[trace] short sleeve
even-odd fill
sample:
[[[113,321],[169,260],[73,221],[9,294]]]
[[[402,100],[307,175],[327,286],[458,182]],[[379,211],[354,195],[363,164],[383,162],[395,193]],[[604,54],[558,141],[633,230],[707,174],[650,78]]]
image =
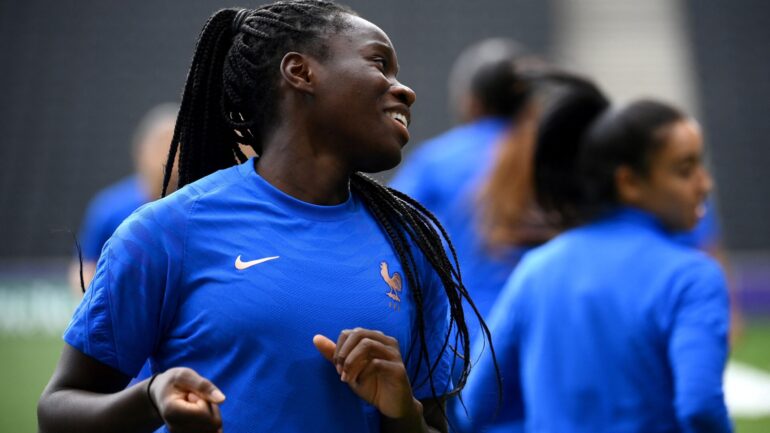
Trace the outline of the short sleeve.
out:
[[[426,263],[423,273],[424,285],[422,289],[424,294],[423,307],[426,346],[431,365],[427,366],[424,359],[420,359],[420,349],[419,333],[415,330],[413,338],[418,339],[406,364],[410,369],[410,377],[415,398],[420,399],[425,399],[433,397],[433,389],[437,397],[443,395],[452,390],[451,372],[453,353],[451,347],[451,342],[447,340],[449,333],[449,305],[447,296],[440,278],[430,265]],[[432,367],[433,372],[429,374]]]
[[[137,374],[158,343],[175,307],[175,290],[181,271],[185,218],[184,211],[153,204],[145,207],[124,222],[107,242],[97,264],[95,276],[64,334],[64,341],[85,354],[130,376]]]

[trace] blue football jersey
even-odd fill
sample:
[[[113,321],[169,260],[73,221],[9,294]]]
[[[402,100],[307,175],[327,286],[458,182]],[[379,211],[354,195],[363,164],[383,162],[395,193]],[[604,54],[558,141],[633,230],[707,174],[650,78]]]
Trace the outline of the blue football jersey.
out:
[[[256,173],[253,161],[214,173],[161,200],[146,205],[124,222],[108,242],[98,263],[96,275],[64,336],[66,342],[84,353],[133,377],[148,357],[155,372],[178,366],[189,366],[218,386],[228,397],[221,407],[225,432],[295,432],[309,429],[320,432],[378,432],[379,412],[359,398],[339,378],[333,365],[316,350],[311,339],[318,333],[335,340],[342,329],[360,327],[379,330],[397,339],[417,398],[432,396],[425,364],[418,369],[418,338],[413,294],[389,240],[356,193],[339,206],[319,206],[297,200],[275,188]],[[439,279],[420,252],[416,255],[422,287],[428,353],[436,361],[448,330],[448,302]],[[440,395],[450,387],[451,356],[447,350],[440,359],[433,375],[433,385]]]

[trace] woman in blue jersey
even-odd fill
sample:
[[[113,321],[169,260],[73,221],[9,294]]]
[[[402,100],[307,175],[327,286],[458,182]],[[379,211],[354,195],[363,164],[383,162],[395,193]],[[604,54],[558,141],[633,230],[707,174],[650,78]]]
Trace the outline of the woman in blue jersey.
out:
[[[454,244],[463,273],[463,280],[483,316],[489,312],[500,290],[523,253],[531,247],[545,242],[553,233],[542,225],[538,211],[531,203],[532,125],[536,119],[535,101],[539,96],[537,86],[548,71],[543,62],[531,55],[526,55],[516,42],[502,38],[490,38],[472,45],[457,58],[450,73],[449,90],[452,107],[462,124],[420,145],[403,163],[390,185],[418,200],[436,216],[446,229]],[[481,330],[471,325],[471,338]]]
[[[522,395],[526,432],[729,432],[731,428],[722,393],[722,375],[727,356],[728,302],[724,278],[717,264],[705,255],[671,240],[671,232],[693,228],[704,212],[704,201],[712,183],[704,166],[702,137],[697,123],[679,110],[658,101],[639,101],[620,107],[613,106],[592,83],[573,77],[557,100],[545,111],[540,126],[536,153],[535,178],[538,201],[564,233],[527,255],[511,277],[488,319],[504,385],[504,402],[496,420],[487,386],[496,371],[489,358],[483,358],[473,371],[463,394],[469,411],[471,428],[477,431],[494,426],[511,414],[523,413],[520,407],[511,407],[512,396]]]
[[[449,92],[454,108],[462,124],[420,145],[399,168],[399,172],[390,185],[418,200],[436,216],[452,239],[462,270],[463,280],[482,316],[486,316],[513,269],[526,251],[548,240],[554,231],[542,222],[542,217],[533,202],[532,174],[534,137],[539,89],[554,71],[534,56],[526,55],[518,44],[511,40],[492,37],[471,45],[457,58],[450,73]],[[469,323],[471,340],[484,337],[479,326]],[[450,410],[461,402],[457,399],[450,402]]]
[[[143,431],[204,432],[301,431],[340,432],[446,431],[445,398],[455,392],[449,376],[455,354],[448,349],[450,336],[458,335],[461,351],[469,342],[461,305],[467,295],[454,262],[444,251],[441,225],[418,203],[373,181],[359,172],[377,172],[397,165],[406,142],[414,93],[397,80],[398,64],[393,46],[384,32],[348,9],[327,1],[281,1],[253,10],[221,10],[211,17],[202,31],[187,80],[168,161],[169,168],[179,153],[179,191],[140,209],[118,228],[103,250],[94,279],[65,334],[64,354],[37,407],[41,432]],[[154,376],[124,390],[128,381],[148,358]],[[259,157],[247,161],[240,148],[243,144],[253,147]]]

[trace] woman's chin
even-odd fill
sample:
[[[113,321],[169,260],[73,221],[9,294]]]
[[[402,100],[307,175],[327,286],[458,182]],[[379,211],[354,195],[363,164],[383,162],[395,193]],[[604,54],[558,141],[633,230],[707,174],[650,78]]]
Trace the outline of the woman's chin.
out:
[[[377,173],[395,168],[402,161],[402,155],[400,151],[384,155],[380,155],[380,157],[374,160],[368,161],[357,170],[365,173]]]

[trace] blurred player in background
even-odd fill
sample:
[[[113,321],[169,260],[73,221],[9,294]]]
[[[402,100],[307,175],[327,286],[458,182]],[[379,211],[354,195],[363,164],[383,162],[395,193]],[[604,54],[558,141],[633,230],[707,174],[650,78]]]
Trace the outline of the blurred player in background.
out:
[[[172,137],[179,106],[174,103],[165,103],[156,106],[147,112],[140,121],[134,134],[132,145],[133,164],[135,173],[100,191],[89,203],[79,234],[79,241],[82,257],[82,285],[87,288],[93,277],[100,253],[104,244],[123,220],[139,207],[160,197],[165,163]],[[82,295],[80,265],[76,256],[70,267],[69,278],[70,286],[78,297]],[[176,183],[175,175],[172,183]]]
[[[555,233],[546,224],[533,198],[532,175],[534,134],[538,110],[538,79],[546,67],[541,61],[525,53],[517,43],[508,39],[494,38],[481,41],[465,49],[454,63],[449,80],[449,96],[451,107],[460,125],[426,142],[411,154],[393,180],[391,186],[413,196],[433,212],[446,228],[456,249],[464,282],[483,317],[488,313],[512,270],[527,250],[548,240]],[[507,426],[508,431],[520,431],[521,425],[515,422]],[[473,326],[471,336],[479,339],[479,326]],[[466,314],[473,314],[466,303]],[[451,405],[460,404],[456,399]]]
[[[461,124],[421,145],[410,155],[391,182],[391,186],[415,198],[433,212],[446,228],[456,248],[464,282],[483,316],[489,311],[499,291],[527,246],[540,244],[553,234],[542,225],[540,216],[531,202],[531,148],[535,112],[535,85],[525,69],[538,63],[532,56],[525,56],[520,46],[510,39],[494,38],[481,41],[465,49],[454,63],[449,80],[449,97],[452,110]],[[474,327],[473,336],[479,329]]]
[[[485,354],[471,375],[464,395],[471,416],[466,419],[472,432],[503,421],[512,414],[524,413],[526,432],[728,432],[732,430],[722,392],[722,376],[727,358],[728,296],[724,276],[716,261],[674,240],[672,233],[692,229],[705,212],[704,202],[713,183],[703,164],[703,145],[699,125],[681,111],[657,101],[639,101],[617,108],[589,81],[575,77],[544,115],[538,134],[535,170],[537,199],[556,225],[567,231],[527,255],[514,272],[488,318],[505,388],[497,422],[489,386],[496,370]]]

